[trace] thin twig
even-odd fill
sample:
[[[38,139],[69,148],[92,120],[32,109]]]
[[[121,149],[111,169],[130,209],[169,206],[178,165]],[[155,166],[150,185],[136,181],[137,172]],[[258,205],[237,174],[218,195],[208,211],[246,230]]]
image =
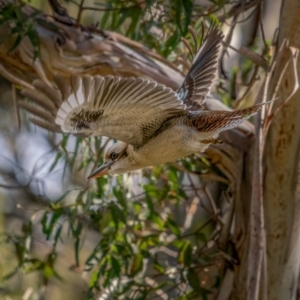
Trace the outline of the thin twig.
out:
[[[17,98],[15,85],[13,83],[12,88],[12,95],[14,107],[16,117],[17,125],[18,130],[20,130],[21,125],[20,122],[20,115],[19,111],[18,106]]]
[[[78,7],[78,12],[76,20],[76,24],[79,25],[81,23],[81,19],[82,13],[84,9],[83,5],[85,0],[81,0],[81,1]]]
[[[289,47],[290,51],[291,51],[292,57],[291,56],[292,61],[294,80],[294,86],[293,90],[287,98],[270,114],[266,120],[265,124],[265,131],[268,131],[270,124],[272,119],[283,106],[284,105],[293,97],[298,90],[299,88],[299,82],[298,75],[297,64],[299,53],[299,49],[297,49],[293,47]],[[290,60],[286,63],[286,64],[282,73],[281,72],[280,81],[281,83],[283,76],[285,73]],[[278,89],[276,92],[277,93]]]
[[[240,2],[232,7],[229,11],[225,13],[221,16],[219,17],[219,21],[222,22],[230,18],[238,16],[239,14],[248,10],[257,5],[261,2],[261,0],[255,1],[249,1],[248,3],[244,4]]]

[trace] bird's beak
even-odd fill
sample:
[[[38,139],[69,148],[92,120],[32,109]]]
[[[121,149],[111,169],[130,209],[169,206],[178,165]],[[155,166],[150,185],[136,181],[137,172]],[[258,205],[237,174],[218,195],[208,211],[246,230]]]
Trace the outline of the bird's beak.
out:
[[[95,179],[103,176],[107,174],[110,168],[110,166],[114,163],[111,161],[109,161],[102,164],[102,165],[89,175],[87,179]]]

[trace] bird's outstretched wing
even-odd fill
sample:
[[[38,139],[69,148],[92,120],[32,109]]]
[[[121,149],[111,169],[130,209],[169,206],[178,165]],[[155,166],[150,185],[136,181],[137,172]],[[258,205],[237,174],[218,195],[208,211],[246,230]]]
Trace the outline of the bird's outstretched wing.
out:
[[[193,61],[193,63],[181,87],[176,91],[180,99],[183,100],[189,110],[198,110],[205,101],[206,96],[211,86],[217,70],[217,60],[219,48],[223,38],[223,34],[217,26],[218,25],[213,24],[209,29],[206,35],[203,40],[202,44]]]
[[[204,111],[192,112],[188,115],[187,119],[189,120],[191,126],[196,129],[200,132],[209,132],[218,133],[226,130],[231,129],[236,127],[251,116],[256,114],[259,109],[264,105],[270,102],[264,102],[266,103],[259,104],[246,108],[233,111]]]
[[[82,78],[76,75],[71,75],[69,83],[62,78],[56,75],[57,88],[51,87],[39,79],[32,83],[36,90],[24,89],[23,94],[41,106],[43,110],[34,105],[24,101],[19,104],[39,118],[31,119],[36,124],[50,130],[87,136],[92,135],[105,136],[131,144],[137,147],[146,142],[165,120],[173,116],[186,113],[185,106],[172,89],[152,81],[141,78],[124,78],[109,76],[104,77],[98,76],[86,76]]]

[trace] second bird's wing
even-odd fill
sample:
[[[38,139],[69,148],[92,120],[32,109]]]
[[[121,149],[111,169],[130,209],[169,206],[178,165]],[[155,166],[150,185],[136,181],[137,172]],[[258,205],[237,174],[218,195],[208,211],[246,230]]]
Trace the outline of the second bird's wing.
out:
[[[35,90],[25,89],[22,93],[44,109],[21,100],[20,105],[37,117],[30,120],[36,124],[49,130],[86,136],[92,135],[109,137],[136,146],[140,146],[147,141],[165,120],[173,116],[186,113],[185,106],[172,89],[152,81],[141,78],[124,78],[109,76],[104,77],[98,76],[86,76],[82,78],[72,74],[68,83],[62,77],[56,76],[57,88],[51,87],[41,80],[34,81]]]
[[[213,24],[209,29],[206,35],[203,40],[202,44],[195,57],[192,65],[181,87],[176,91],[180,99],[183,100],[189,110],[198,110],[205,101],[206,96],[213,82],[217,68],[217,61],[219,48],[223,38],[223,34],[217,26],[218,25]]]

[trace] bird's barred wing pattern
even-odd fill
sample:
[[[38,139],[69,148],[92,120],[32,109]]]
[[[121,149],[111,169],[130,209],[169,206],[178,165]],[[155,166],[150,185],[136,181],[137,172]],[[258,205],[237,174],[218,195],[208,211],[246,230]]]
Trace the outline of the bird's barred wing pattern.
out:
[[[86,136],[93,135],[105,136],[131,144],[138,147],[147,141],[166,119],[176,115],[185,114],[185,106],[174,91],[167,87],[152,81],[141,78],[124,78],[109,76],[104,77],[98,76],[85,76],[82,78],[76,75],[71,75],[69,83],[59,76],[56,76],[56,82],[58,89],[49,86],[41,80],[36,80],[33,84],[36,90],[24,89],[23,94],[41,106],[45,110],[42,110],[36,106],[23,101],[19,104],[39,118],[34,118],[32,121],[38,125],[50,130],[59,131]]]
[[[183,100],[189,110],[198,110],[205,101],[206,96],[209,91],[216,73],[217,69],[217,60],[219,48],[223,38],[223,34],[217,26],[218,25],[213,24],[209,29],[204,39],[203,40],[202,44],[193,61],[193,63],[181,87],[176,91],[180,99]]]
[[[256,114],[261,107],[268,102],[262,104],[258,104],[247,108],[233,111],[206,111],[192,112],[188,115],[188,119],[192,127],[196,129],[200,132],[209,132],[218,133],[226,130],[231,129],[236,127],[251,116]]]

